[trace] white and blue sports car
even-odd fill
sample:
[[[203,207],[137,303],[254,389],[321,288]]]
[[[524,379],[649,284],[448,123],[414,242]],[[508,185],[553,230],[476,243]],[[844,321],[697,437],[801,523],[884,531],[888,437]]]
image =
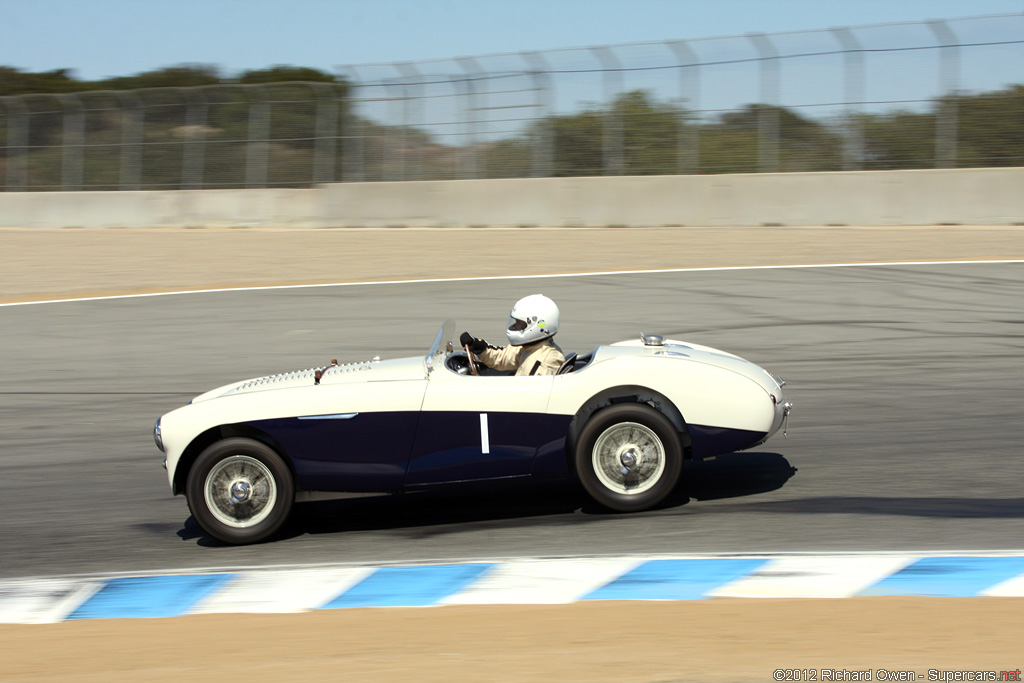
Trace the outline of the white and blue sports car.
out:
[[[677,486],[685,459],[711,457],[759,445],[787,424],[791,405],[784,400],[783,381],[757,365],[723,351],[653,335],[599,347],[583,355],[569,354],[558,375],[513,377],[482,366],[465,350],[452,347],[456,326],[450,319],[442,326],[426,356],[331,365],[230,384],[201,395],[157,420],[153,436],[163,453],[172,494],[184,494],[194,518],[211,536],[229,543],[253,543],[271,536],[285,522],[299,492],[396,492],[499,479],[577,476],[592,499],[615,511],[639,511],[657,505]]]

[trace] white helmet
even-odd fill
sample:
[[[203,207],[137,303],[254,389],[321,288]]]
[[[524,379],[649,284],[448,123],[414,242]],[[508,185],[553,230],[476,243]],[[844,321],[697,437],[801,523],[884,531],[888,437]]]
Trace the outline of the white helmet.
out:
[[[549,298],[543,295],[537,294],[520,299],[511,309],[507,333],[507,337],[510,344],[516,346],[524,345],[554,336],[558,330],[560,315],[557,305]]]

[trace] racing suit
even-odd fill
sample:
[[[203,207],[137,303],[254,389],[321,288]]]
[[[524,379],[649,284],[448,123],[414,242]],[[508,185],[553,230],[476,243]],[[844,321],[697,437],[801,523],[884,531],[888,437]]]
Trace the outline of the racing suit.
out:
[[[528,345],[498,347],[488,344],[483,351],[475,354],[483,363],[492,368],[501,371],[516,370],[515,376],[542,375],[555,375],[564,361],[564,355],[560,348],[549,338]]]

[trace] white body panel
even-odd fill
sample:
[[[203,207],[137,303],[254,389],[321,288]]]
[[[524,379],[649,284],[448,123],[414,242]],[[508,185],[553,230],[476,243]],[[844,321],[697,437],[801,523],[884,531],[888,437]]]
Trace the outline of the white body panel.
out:
[[[460,375],[442,368],[431,374],[423,406],[423,411],[446,411],[457,410],[483,412],[516,412],[547,413],[555,376],[480,376]]]
[[[666,396],[683,415],[687,423],[715,427],[727,427],[752,431],[768,432],[775,418],[775,407],[771,402],[769,394],[760,386],[746,377],[711,366],[696,364],[667,371],[665,363],[649,357],[618,357],[601,361],[598,357],[594,366],[581,372],[558,376],[549,406],[551,413],[574,414],[591,397],[610,387],[619,386],[636,386],[654,390]],[[629,378],[613,384],[613,378]]]
[[[640,386],[662,393],[679,409],[687,423],[713,427],[726,427],[758,432],[770,432],[781,423],[782,390],[765,370],[737,356],[706,347],[667,339],[664,346],[645,346],[639,341],[620,342],[611,346],[598,348],[589,364],[578,372],[557,376],[548,411],[555,413],[574,414],[589,397],[614,386]]]

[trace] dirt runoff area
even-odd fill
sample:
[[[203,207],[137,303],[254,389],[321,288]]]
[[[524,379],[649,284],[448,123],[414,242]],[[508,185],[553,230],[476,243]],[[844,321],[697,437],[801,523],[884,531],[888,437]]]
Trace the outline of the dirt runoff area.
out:
[[[404,681],[428,683],[456,681],[535,682],[658,682],[886,680],[999,680],[1000,672],[1019,672],[1024,666],[1020,624],[1024,598],[887,598],[818,599],[718,599],[688,602],[587,602],[555,606],[465,606],[331,610],[289,615],[210,615],[157,619],[79,621],[30,626],[0,626],[0,681]]]
[[[877,228],[831,227],[687,228],[352,229],[280,230],[265,229],[87,230],[0,229],[0,303],[215,288],[395,280],[767,265],[1024,258],[1024,226],[950,226]]]
[[[833,600],[723,599],[689,602],[587,602],[565,605],[351,609],[284,615],[210,615],[157,619],[75,621],[45,625],[0,625],[0,681],[162,681],[239,679],[249,681],[362,680],[385,681],[668,681],[990,680],[1019,680],[1024,663],[1024,598],[910,598],[882,597]],[[903,261],[1024,259],[1024,227],[945,226],[884,228],[822,227],[594,229],[186,230],[0,230],[0,303],[229,287],[659,269]]]

